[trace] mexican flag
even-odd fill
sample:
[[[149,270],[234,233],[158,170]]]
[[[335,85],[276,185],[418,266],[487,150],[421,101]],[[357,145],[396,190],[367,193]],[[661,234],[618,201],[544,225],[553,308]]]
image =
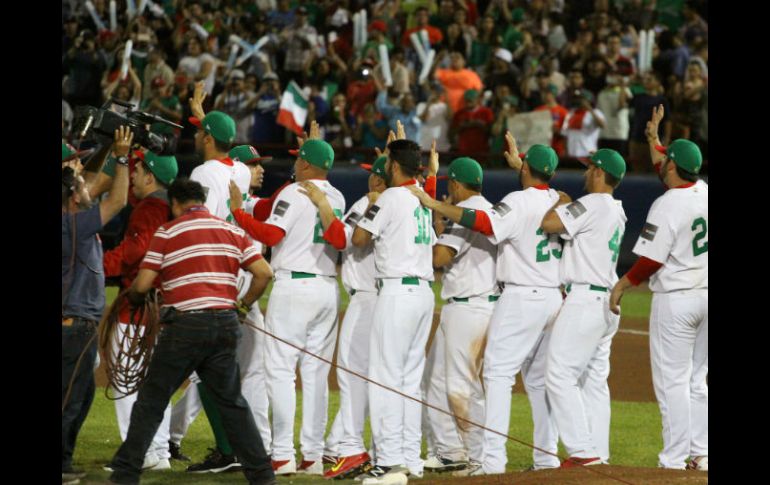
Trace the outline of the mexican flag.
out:
[[[287,128],[297,134],[301,136],[307,116],[308,101],[297,84],[291,80],[282,96],[281,100],[279,113],[277,119],[277,123]]]

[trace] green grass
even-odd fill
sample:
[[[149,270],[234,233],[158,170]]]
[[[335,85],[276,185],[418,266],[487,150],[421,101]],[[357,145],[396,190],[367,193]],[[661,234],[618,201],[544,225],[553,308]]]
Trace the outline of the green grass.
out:
[[[656,467],[657,454],[662,446],[660,417],[656,403],[612,402],[611,442],[611,464],[629,466]],[[103,389],[99,388],[89,415],[80,433],[75,454],[75,464],[90,473],[86,480],[106,480],[109,474],[100,467],[108,463],[120,445],[120,441],[113,403],[105,398]],[[184,472],[186,465],[172,460],[173,471],[143,473],[142,484],[180,484],[184,483],[205,484],[246,483],[241,473],[210,475],[192,475]],[[213,446],[213,438],[205,416],[202,412],[192,425],[182,443],[182,450],[197,462],[207,454],[207,448]],[[525,394],[513,394],[511,420],[509,434],[525,442],[531,442],[532,428],[530,407]],[[531,449],[510,440],[507,447],[509,461],[507,467],[511,472],[527,468],[531,463]],[[280,483],[289,484],[323,483],[318,477],[304,478],[298,476],[278,479]],[[328,430],[339,404],[337,391],[330,392]],[[297,417],[295,428],[296,448],[300,449],[298,441],[301,409],[301,392],[298,392]],[[364,436],[368,444],[370,436],[368,425]],[[349,480],[338,483],[360,483]],[[175,400],[182,393],[177,393]]]

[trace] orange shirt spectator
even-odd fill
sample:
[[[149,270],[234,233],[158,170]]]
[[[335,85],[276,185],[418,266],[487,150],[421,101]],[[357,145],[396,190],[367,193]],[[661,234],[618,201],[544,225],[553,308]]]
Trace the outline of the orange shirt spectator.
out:
[[[462,54],[454,52],[450,55],[451,63],[451,69],[437,69],[435,73],[435,78],[443,85],[447,98],[447,102],[453,112],[457,112],[462,106],[462,99],[466,91],[474,89],[480,91],[483,89],[483,84],[476,72],[465,68],[465,62]]]

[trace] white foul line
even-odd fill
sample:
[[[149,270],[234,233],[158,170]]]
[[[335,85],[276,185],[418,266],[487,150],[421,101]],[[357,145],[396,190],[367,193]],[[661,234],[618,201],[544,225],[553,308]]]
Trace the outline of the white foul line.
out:
[[[636,335],[649,336],[649,332],[645,331],[636,330],[628,329],[619,329],[618,332],[620,333],[624,333]]]

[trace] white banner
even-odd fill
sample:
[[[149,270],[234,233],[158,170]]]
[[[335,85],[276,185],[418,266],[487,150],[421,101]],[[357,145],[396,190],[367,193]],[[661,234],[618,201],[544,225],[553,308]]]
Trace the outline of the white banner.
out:
[[[506,121],[506,127],[514,137],[519,151],[525,153],[533,144],[542,144],[547,146],[551,146],[553,119],[549,110],[517,114],[512,117],[508,117]]]

